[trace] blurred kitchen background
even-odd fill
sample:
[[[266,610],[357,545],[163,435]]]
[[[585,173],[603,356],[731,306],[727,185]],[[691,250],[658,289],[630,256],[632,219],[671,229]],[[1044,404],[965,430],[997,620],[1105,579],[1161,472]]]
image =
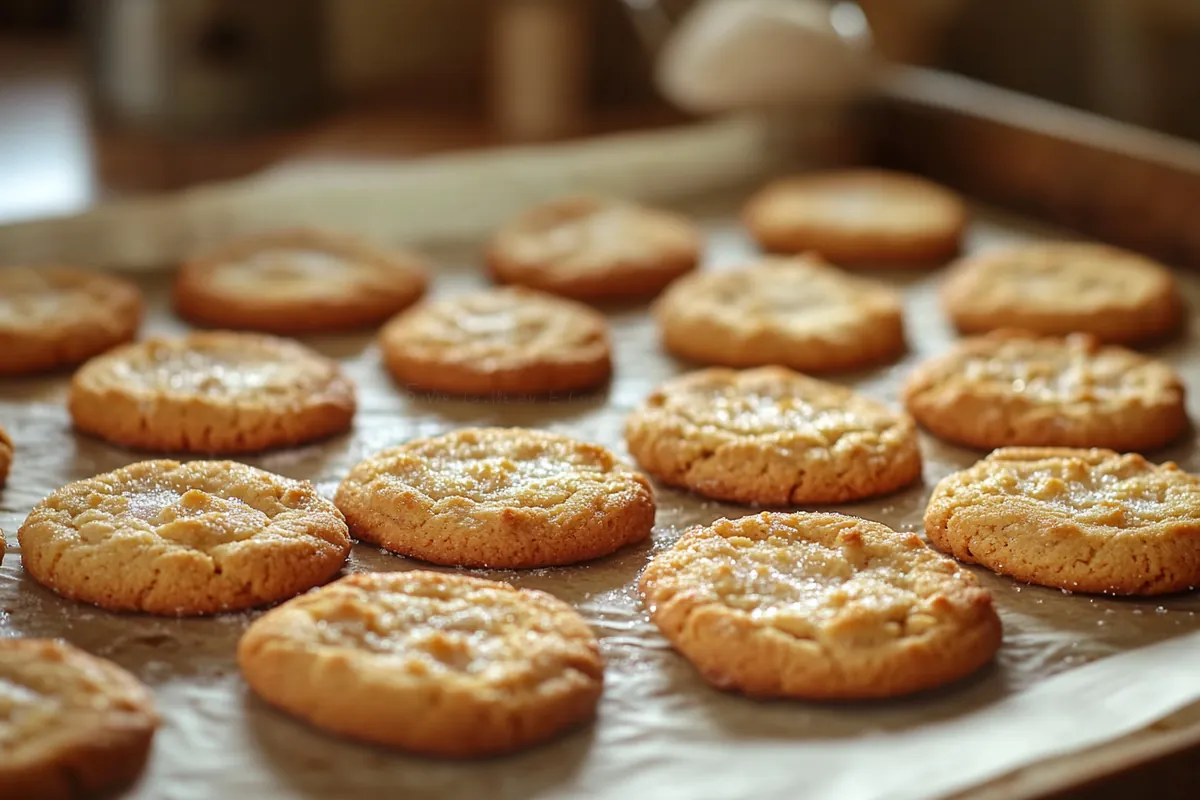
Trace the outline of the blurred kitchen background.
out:
[[[687,118],[655,93],[646,45],[622,0],[0,0],[0,221],[73,211],[113,192],[169,190],[199,182],[249,174],[282,163],[397,157],[510,142],[539,141],[680,123]],[[893,60],[931,65],[1182,137],[1200,140],[1200,0],[860,0],[882,54]],[[663,0],[657,5],[672,19],[684,13],[692,0]]]

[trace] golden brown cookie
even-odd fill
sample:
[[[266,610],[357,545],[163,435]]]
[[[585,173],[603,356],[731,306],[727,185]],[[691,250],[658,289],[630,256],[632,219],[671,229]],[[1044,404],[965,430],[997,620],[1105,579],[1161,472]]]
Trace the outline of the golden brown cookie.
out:
[[[1129,595],[1155,595],[1193,589],[1200,585],[1200,477],[1185,473],[1172,462],[1157,466],[1136,454],[1122,455],[1103,449],[1007,448],[997,450],[972,467],[944,478],[935,488],[925,515],[925,532],[935,546],[965,562],[980,565],[1025,582],[1072,591]]]
[[[641,467],[659,480],[716,499],[763,506],[845,502],[889,493],[917,481],[921,475],[921,460],[915,423],[906,415],[846,388],[775,367],[741,371],[711,368],[670,380],[655,390],[627,420],[625,432],[627,447]]]
[[[487,264],[493,276],[499,283],[516,284],[579,300],[597,302],[637,299],[655,295],[676,278],[694,269],[699,259],[702,238],[693,223],[680,215],[601,197],[571,196],[532,208],[494,233],[487,251]]]
[[[1002,628],[988,592],[964,569],[926,547],[916,535],[898,533],[878,523],[833,513],[765,513],[688,530],[673,547],[652,558],[638,585],[652,619],[672,645],[715,687],[758,697],[787,697],[824,700],[886,698],[945,685],[975,672],[990,661],[1001,643]]]
[[[531,568],[576,563],[606,555],[649,536],[655,517],[655,502],[648,481],[604,448],[547,432],[514,428],[463,429],[393,448],[358,463],[338,488],[335,501],[346,517],[353,537],[401,554],[444,565],[499,568]]]
[[[962,341],[950,351],[923,363],[909,377],[904,388],[905,404],[918,422],[942,439],[983,449],[1014,445],[1081,447],[1108,447],[1118,450],[1142,450],[1161,446],[1179,437],[1188,426],[1183,385],[1171,366],[1117,346],[1103,346],[1090,336],[1075,334],[1064,339],[1035,337],[1029,334],[1003,331]]]
[[[330,579],[339,571],[351,548],[343,516],[306,481],[296,481],[235,462],[147,461],[67,485],[37,504],[18,531],[23,567],[35,580],[68,599],[90,603],[114,611],[136,611],[165,615],[199,615],[244,609],[284,600]]]
[[[100,273],[63,267],[0,268],[0,375],[28,374],[71,366],[134,338],[140,324],[143,311],[141,292],[133,282]]]
[[[672,285],[656,303],[655,312],[663,345],[672,355],[698,363],[732,367],[779,365],[806,372],[850,371],[892,361],[906,350],[900,296],[889,288],[845,273],[813,257],[767,258],[755,265],[735,271],[705,272],[689,276]]]
[[[1181,326],[1184,306],[1173,276],[1165,267],[1142,256],[1103,245],[1084,243],[1039,243],[965,258],[951,269],[942,288],[942,302],[948,316],[962,333],[980,333],[1008,327],[1046,335],[1063,335],[1074,332],[1090,333],[1105,342],[1134,343],[1163,337]]]
[[[839,265],[901,266],[939,261],[957,254],[968,216],[962,199],[949,190],[916,176],[867,169],[813,173],[779,180],[766,186],[750,199],[743,212],[743,223],[765,251],[787,253],[815,252]]]
[[[182,263],[174,288],[174,305],[179,315],[192,322],[210,327],[292,334],[347,330],[375,325],[416,301],[425,291],[427,280],[425,265],[411,253],[377,248],[356,238],[314,229],[278,230],[237,239]]]
[[[103,796],[134,781],[144,768],[158,720],[151,692],[132,675],[107,660],[98,658],[59,641],[21,638],[0,638],[0,798],[51,800]]]
[[[264,335],[206,331],[172,339],[156,338],[123,347],[87,362],[73,377],[68,404],[75,428],[118,445],[159,452],[244,453],[300,444],[349,430],[356,409],[355,388],[335,362],[295,342]]]
[[[596,639],[586,622],[568,605],[543,592],[516,588],[506,583],[426,571],[354,575],[286,603],[253,623],[238,644],[238,663],[247,682],[266,701],[327,731],[362,741],[433,756],[467,758],[512,752],[547,740],[591,719],[602,690],[603,668]]]
[[[611,351],[607,322],[603,316],[584,305],[518,286],[482,291],[420,305],[395,317],[380,333],[380,344],[387,369],[399,383],[427,392],[471,396],[511,395],[522,396],[557,395],[594,389],[608,382],[612,372]]]
[[[12,463],[14,450],[12,441],[3,427],[0,427],[0,488],[4,488]]]

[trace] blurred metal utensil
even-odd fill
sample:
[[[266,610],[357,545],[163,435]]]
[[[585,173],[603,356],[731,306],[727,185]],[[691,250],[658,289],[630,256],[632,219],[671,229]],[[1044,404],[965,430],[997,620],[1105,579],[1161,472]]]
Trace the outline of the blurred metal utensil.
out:
[[[656,60],[656,83],[666,97],[682,108],[703,113],[749,108],[832,102],[866,88],[872,55],[872,37],[869,23],[859,4],[845,0],[701,0],[675,25],[660,0],[621,0],[645,47]]]

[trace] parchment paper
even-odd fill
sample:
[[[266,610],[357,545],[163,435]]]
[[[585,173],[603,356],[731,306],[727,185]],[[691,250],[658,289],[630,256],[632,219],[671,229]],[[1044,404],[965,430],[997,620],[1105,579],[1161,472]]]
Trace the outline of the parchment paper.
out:
[[[147,773],[129,798],[526,798],[530,797],[661,798],[932,798],[962,790],[1027,764],[1125,735],[1200,699],[1200,598],[1194,594],[1149,600],[1117,600],[1028,587],[979,570],[981,581],[994,592],[1005,626],[1005,643],[994,666],[953,687],[900,701],[854,705],[751,701],[709,689],[683,659],[672,653],[639,608],[631,587],[649,555],[673,541],[683,527],[755,510],[711,502],[661,487],[654,542],[576,568],[478,573],[549,591],[576,605],[600,634],[607,663],[606,687],[597,724],[548,746],[517,756],[471,764],[433,762],[340,741],[275,712],[251,696],[238,677],[233,657],[236,640],[255,614],[184,620],[112,614],[59,599],[23,576],[14,532],[31,506],[60,484],[119,467],[142,457],[71,433],[63,405],[67,376],[0,383],[0,420],[17,443],[16,461],[0,514],[11,547],[0,571],[0,636],[58,636],[126,666],[155,688],[164,719]],[[612,312],[618,377],[606,393],[554,402],[501,404],[415,398],[391,385],[369,336],[320,337],[308,342],[343,361],[360,388],[360,408],[352,434],[318,445],[246,459],[267,470],[314,481],[327,496],[356,461],[389,445],[467,425],[499,424],[544,427],[622,449],[622,419],[658,382],[686,368],[660,354],[651,320],[642,308]],[[884,278],[905,290],[912,353],[892,367],[840,379],[894,404],[900,379],[918,360],[944,349],[951,336],[936,306],[937,272]],[[924,484],[879,501],[837,507],[906,530],[918,530],[931,485],[982,455],[925,438]],[[727,268],[750,258],[754,251],[731,220],[740,197],[728,196],[714,204],[689,209],[708,226],[707,269]],[[481,284],[477,243],[429,251],[438,266],[435,292],[445,296]],[[1029,226],[982,212],[971,233],[971,248],[990,247],[1037,233]],[[357,544],[346,571],[403,570],[421,565]],[[145,276],[152,307],[146,332],[182,330],[166,309],[163,276]],[[1200,385],[1196,334],[1162,351],[1195,386]],[[1152,456],[1200,470],[1200,453],[1191,439]],[[1200,284],[1186,277],[1192,307],[1200,307]]]

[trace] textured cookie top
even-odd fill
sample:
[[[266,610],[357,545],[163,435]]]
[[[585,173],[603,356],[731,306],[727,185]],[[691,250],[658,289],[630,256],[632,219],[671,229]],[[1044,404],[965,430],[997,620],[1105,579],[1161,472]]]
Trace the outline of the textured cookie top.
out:
[[[110,607],[159,613],[209,613],[282,599],[322,581],[337,570],[350,550],[348,531],[342,515],[332,503],[320,497],[312,485],[231,461],[199,461],[184,463],[163,460],[143,462],[65,486],[36,505],[18,532],[27,569],[35,578],[67,596]]]
[[[1024,312],[1055,312],[1059,313],[1102,312],[1106,309],[1138,308],[1175,291],[1173,278],[1166,268],[1140,255],[1102,245],[1083,243],[1048,243],[1030,245],[971,257],[956,265],[943,287],[944,296],[955,312],[963,314],[993,312],[1012,309]]]
[[[153,338],[125,346],[87,362],[72,379],[76,389],[94,393],[112,392],[143,396],[149,399],[195,399],[218,405],[268,405],[281,407],[330,401],[353,403],[354,390],[337,363],[295,342],[270,336],[217,331],[194,333],[176,339]]]
[[[36,506],[22,527],[27,536],[44,524],[58,547],[70,539],[78,548],[119,548],[124,540],[131,547],[154,547],[164,559],[177,550],[196,551],[212,557],[236,551],[241,543],[251,540],[319,538],[340,545],[346,540],[340,514],[331,502],[320,497],[309,482],[292,480],[233,461],[196,461],[184,463],[164,460],[142,462],[60,488]]]
[[[1137,454],[1122,455],[1102,449],[1002,448],[970,468],[944,479],[938,486],[930,504],[973,508],[973,514],[987,513],[1025,516],[1027,522],[1048,526],[1057,523],[1125,531],[1171,526],[1195,532],[1200,524],[1200,478],[1182,471],[1173,462],[1157,466]]]
[[[434,514],[447,513],[471,515],[517,508],[553,510],[568,503],[583,511],[628,494],[645,492],[645,480],[605,448],[542,431],[512,428],[463,429],[442,436],[414,441],[364,460],[352,470],[345,483],[369,494],[400,491],[416,495]]]
[[[769,257],[754,265],[740,270],[702,273],[682,278],[670,287],[656,305],[656,313],[663,324],[686,319],[705,319],[745,336],[764,329],[775,329],[791,337],[836,341],[851,338],[882,316],[898,316],[902,310],[900,297],[884,285],[847,274],[813,257]]]
[[[640,586],[652,613],[661,605],[684,601],[689,607],[718,606],[747,620],[758,630],[772,629],[796,638],[838,647],[869,648],[891,644],[901,639],[929,634],[936,626],[953,627],[975,614],[987,595],[970,574],[946,558],[927,548],[915,534],[899,534],[880,524],[838,514],[764,513],[735,520],[721,519],[709,527],[688,530],[673,547],[655,557],[642,575]]]
[[[532,208],[497,232],[491,244],[491,253],[504,260],[506,276],[518,283],[523,276],[535,277],[547,272],[555,279],[567,279],[607,272],[616,266],[643,264],[652,268],[665,262],[694,259],[700,241],[691,223],[681,216],[603,197],[572,196]]]
[[[129,674],[112,664],[58,641],[14,638],[0,639],[0,769],[9,768],[48,766],[66,755],[65,751],[91,746],[102,749],[112,744],[105,737],[107,732],[119,733],[153,729],[157,723],[152,696],[148,690]]]
[[[824,459],[824,451],[888,447],[911,436],[915,426],[908,416],[846,388],[775,366],[748,370],[706,369],[668,381],[650,394],[635,415],[643,425],[659,425],[664,435],[683,437],[690,441],[708,442],[714,447],[730,440],[753,439],[773,448],[796,447],[795,458]]]
[[[609,346],[608,327],[604,317],[584,305],[520,287],[509,287],[482,291],[422,305],[398,316],[385,327],[381,334],[384,347],[403,352],[406,356],[450,363],[464,363],[479,371],[505,369],[537,363],[549,365],[559,362],[606,358]]]
[[[905,392],[910,401],[938,401],[948,405],[962,395],[1057,406],[1063,413],[1081,415],[1095,412],[1100,407],[1133,405],[1181,404],[1184,390],[1177,373],[1168,365],[1119,346],[1103,346],[1093,337],[1076,333],[1063,339],[1038,337],[1003,331],[965,340],[946,353],[922,364],[909,378]]]
[[[0,269],[0,333],[16,334],[53,328],[78,328],[85,325],[95,326],[102,330],[126,325],[130,317],[136,322],[141,312],[141,295],[136,286],[125,280],[99,273],[63,267],[14,267]]]
[[[595,684],[603,680],[596,638],[586,623],[570,606],[545,593],[489,580],[424,571],[353,575],[291,601],[264,616],[248,630],[244,650],[287,649],[302,650],[316,658],[348,657],[354,659],[360,669],[386,671],[389,680],[415,689],[421,686],[482,693],[481,701],[491,697],[510,699],[520,695],[561,693],[580,680]]]
[[[757,226],[784,229],[806,226],[848,234],[922,235],[945,228],[953,229],[962,225],[965,213],[962,201],[950,191],[918,177],[875,170],[847,170],[781,179],[766,186],[748,204],[746,214],[753,217]]]
[[[381,250],[354,238],[317,230],[283,230],[248,237],[231,242],[183,263],[179,280],[199,283],[207,294],[266,304],[316,303],[363,298],[395,297],[399,305],[413,299],[424,291],[426,280],[425,267],[415,256],[402,252]]]

